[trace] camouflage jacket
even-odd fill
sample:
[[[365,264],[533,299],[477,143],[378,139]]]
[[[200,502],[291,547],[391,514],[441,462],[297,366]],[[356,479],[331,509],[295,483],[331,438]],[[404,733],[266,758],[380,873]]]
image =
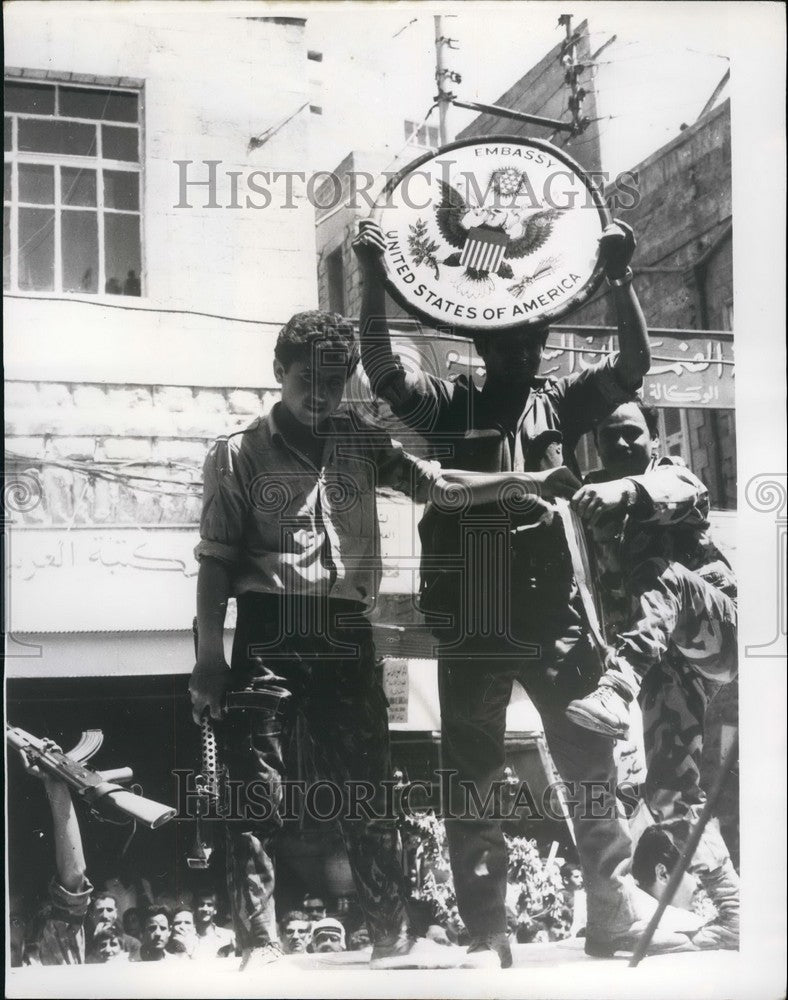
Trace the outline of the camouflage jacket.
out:
[[[68,891],[53,877],[49,885],[50,902],[35,921],[32,939],[26,943],[24,965],[64,965],[85,963],[85,934],[84,923],[94,888],[85,877],[81,888],[74,892]]]
[[[678,458],[671,456],[654,460],[642,475],[627,477],[636,485],[637,501],[625,510],[615,512],[588,531],[593,555],[598,598],[602,606],[605,631],[609,639],[630,625],[631,593],[629,581],[634,570],[647,559],[681,562],[686,568],[697,572],[732,598],[736,598],[736,580],[731,566],[713,542],[709,530],[709,500],[707,488]],[[586,477],[585,483],[605,482],[611,479],[601,470]]]

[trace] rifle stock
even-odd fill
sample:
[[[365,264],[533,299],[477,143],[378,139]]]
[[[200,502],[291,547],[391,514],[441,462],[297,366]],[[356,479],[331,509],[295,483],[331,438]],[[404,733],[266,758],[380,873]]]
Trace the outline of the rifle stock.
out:
[[[64,752],[49,741],[39,739],[19,728],[6,724],[7,743],[44,772],[62,781],[96,812],[119,812],[155,830],[174,817],[177,811],[173,808],[135,794],[122,786],[118,781],[130,781],[134,776],[130,768],[122,768],[104,772],[93,770]]]

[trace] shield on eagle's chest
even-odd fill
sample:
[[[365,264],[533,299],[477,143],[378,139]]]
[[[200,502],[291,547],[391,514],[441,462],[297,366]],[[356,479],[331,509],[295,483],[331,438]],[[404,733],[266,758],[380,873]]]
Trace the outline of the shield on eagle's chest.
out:
[[[477,227],[470,230],[460,260],[460,265],[480,271],[496,273],[504,257],[509,238],[504,232],[486,227]]]

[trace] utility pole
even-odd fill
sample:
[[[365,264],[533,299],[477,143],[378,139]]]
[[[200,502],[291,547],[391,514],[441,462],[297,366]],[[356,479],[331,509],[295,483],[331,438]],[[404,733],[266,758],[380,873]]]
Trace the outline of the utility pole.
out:
[[[558,24],[565,27],[566,36],[562,48],[561,62],[565,70],[565,81],[570,89],[570,95],[568,101],[568,107],[572,115],[572,132],[576,135],[583,131],[587,122],[581,115],[582,103],[587,93],[585,89],[578,85],[578,77],[585,67],[577,63],[576,46],[577,39],[573,33],[571,24],[572,16],[566,14],[559,17]]]
[[[560,15],[558,23],[565,28],[566,36],[562,44],[560,59],[564,72],[564,79],[570,90],[567,104],[572,116],[572,122],[526,113],[510,108],[457,99],[452,86],[462,82],[461,75],[447,66],[446,49],[457,50],[459,46],[457,40],[445,35],[445,17],[435,15],[436,79],[438,90],[435,101],[439,109],[439,134],[441,147],[454,139],[454,132],[447,121],[452,106],[504,118],[508,118],[554,130],[553,134],[560,132],[569,133],[570,137],[582,133],[589,124],[589,119],[581,114],[583,100],[587,94],[586,90],[578,84],[578,77],[587,67],[577,62],[576,48],[578,39],[571,29],[572,15]]]
[[[459,47],[457,40],[446,35],[445,23],[448,19],[436,14],[434,18],[435,28],[436,70],[435,74],[438,91],[435,98],[439,112],[439,142],[442,147],[454,139],[454,132],[450,125],[450,116],[449,111],[456,96],[451,85],[461,83],[461,75],[453,70],[447,64],[446,51],[451,50],[456,51]]]

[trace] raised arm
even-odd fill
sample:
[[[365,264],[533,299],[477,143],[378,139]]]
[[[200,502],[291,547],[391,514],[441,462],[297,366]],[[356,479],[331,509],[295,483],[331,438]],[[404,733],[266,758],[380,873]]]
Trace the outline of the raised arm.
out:
[[[632,229],[625,223],[617,220],[605,229],[600,246],[606,276],[611,286],[617,318],[619,351],[615,364],[615,370],[619,381],[624,389],[637,389],[651,365],[650,348],[646,323],[632,283],[632,273],[629,266],[636,244]]]
[[[86,866],[80,829],[70,792],[65,783],[44,774],[43,780],[52,815],[57,876],[59,884],[70,893],[76,893],[85,889],[86,875]]]
[[[89,888],[86,879],[86,865],[80,828],[69,788],[64,781],[48,773],[22,753],[22,761],[27,773],[40,780],[44,787],[52,816],[55,853],[56,877],[58,884],[69,893],[79,893]]]
[[[369,219],[360,223],[358,234],[352,244],[360,265],[363,279],[363,290],[359,328],[362,363],[374,393],[383,398],[397,411],[407,408],[412,400],[415,388],[415,380],[408,377],[393,352],[386,314],[385,292],[382,279],[384,264],[385,241],[380,227]]]

